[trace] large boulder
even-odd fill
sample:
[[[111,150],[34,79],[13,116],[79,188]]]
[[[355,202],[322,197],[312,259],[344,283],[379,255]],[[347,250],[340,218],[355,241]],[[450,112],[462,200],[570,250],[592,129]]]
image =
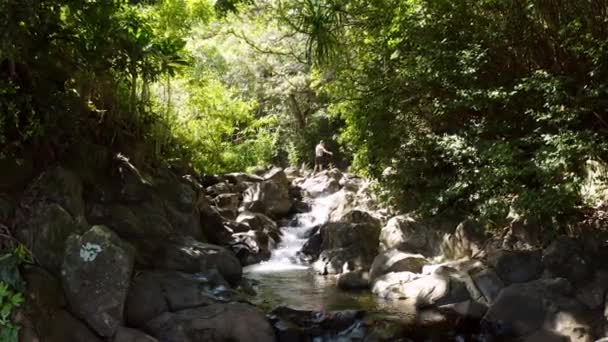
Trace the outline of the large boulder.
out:
[[[77,234],[82,232],[86,229],[85,225],[74,220],[70,213],[57,203],[51,203],[41,202],[31,206],[26,210],[18,210],[18,220],[16,224],[16,236],[27,245],[41,265],[58,276],[60,271],[67,239],[72,234]]]
[[[580,244],[575,240],[566,236],[562,236],[557,238],[554,242],[545,249],[542,254],[542,262],[546,270],[555,276],[566,278],[575,284],[579,284],[589,279],[593,273],[593,268],[591,263],[584,253]]]
[[[340,190],[340,186],[339,182],[341,175],[338,170],[337,172],[324,171],[317,174],[312,177],[307,178],[300,186],[304,191],[312,197],[324,196],[332,194]]]
[[[100,203],[92,203],[87,206],[87,218],[90,223],[96,225],[104,225],[110,228],[122,238],[128,240],[154,237],[160,239],[169,237],[173,232],[173,228],[164,215],[158,214],[163,211],[163,206],[155,206],[148,202],[136,205],[129,206],[117,203],[106,204]]]
[[[293,204],[289,189],[289,183],[282,171],[272,170],[265,177],[265,181],[252,184],[243,194],[243,206],[244,210],[262,213],[274,217],[282,217],[289,213]]]
[[[84,222],[84,211],[85,209],[83,197],[83,187],[82,180],[73,172],[60,166],[56,166],[44,172],[33,181],[26,189],[23,195],[19,206],[21,210],[29,210],[34,205],[40,202],[49,202],[56,203],[66,210],[70,214],[75,221]]]
[[[369,212],[357,209],[353,209],[346,212],[341,215],[337,220],[339,222],[345,223],[364,224],[368,224],[376,226],[380,226],[381,224],[380,220],[369,213]]]
[[[224,214],[223,216],[229,219],[235,219],[238,213],[239,204],[241,195],[234,193],[224,193],[226,194],[221,194],[214,198],[214,203],[217,208]]]
[[[100,335],[106,337],[113,336],[117,328],[123,324],[123,310],[134,262],[134,252],[132,247],[124,242],[105,226],[95,226],[82,235],[71,235],[67,243],[66,251],[62,269],[62,282],[66,297],[72,311],[79,317],[85,321]]]
[[[251,230],[247,232],[237,233],[233,234],[234,241],[231,246],[232,251],[235,253],[241,264],[245,266],[261,262],[269,259],[271,255],[271,251],[276,247],[277,241],[267,233],[263,231]]]
[[[49,342],[63,342],[67,341],[74,342],[103,342],[89,327],[66,311],[64,310],[58,310],[51,315],[49,321],[45,322],[45,329],[38,332],[40,336],[44,336],[42,341]]]
[[[488,260],[489,264],[493,267],[497,274],[506,284],[517,283],[524,283],[539,278],[542,272],[543,268],[541,260],[541,251],[519,251],[499,250],[489,255]]]
[[[434,255],[439,253],[438,248],[440,244],[440,232],[446,230],[446,226],[451,225],[450,222],[430,219],[424,220],[417,220],[409,216],[401,215],[390,219],[382,229],[380,235],[380,250],[396,249],[412,253],[419,253],[428,256]]]
[[[338,279],[337,285],[339,289],[346,290],[360,290],[369,289],[370,285],[370,274],[366,271],[361,270],[357,271],[353,271],[341,274]]]
[[[209,242],[220,245],[227,245],[232,241],[231,236],[233,232],[230,228],[225,225],[225,218],[207,201],[205,197],[201,196],[199,199],[197,204],[200,212],[200,220],[203,233]]]
[[[370,269],[370,278],[372,282],[377,278],[385,274],[393,272],[401,272],[422,273],[423,267],[430,262],[421,255],[402,252],[395,249],[392,249],[387,251],[382,252],[374,258],[373,262]]]
[[[214,304],[202,307],[184,310],[173,313],[164,313],[150,321],[146,325],[146,331],[161,341],[199,342],[197,341],[214,342],[236,341],[243,342],[270,342],[275,341],[275,335],[272,327],[262,311],[250,305],[242,303],[231,303],[227,304]]]
[[[268,235],[272,238],[277,242],[279,242],[281,237],[281,233],[276,223],[271,219],[263,214],[257,213],[247,212],[243,212],[237,217],[236,222],[248,225],[250,228],[250,230],[262,232]]]
[[[219,246],[197,241],[190,237],[179,237],[164,242],[160,249],[156,251],[156,257],[154,264],[156,268],[174,270],[190,273],[208,272],[214,269],[218,271],[230,284],[234,285],[238,284],[242,276],[242,267],[238,259],[226,249]]]
[[[479,255],[483,250],[483,245],[487,238],[483,231],[482,227],[477,223],[471,220],[467,220],[462,222],[458,225],[453,233],[448,233],[443,236],[443,240],[440,246],[441,254],[447,258],[452,260],[464,258],[470,258]]]
[[[454,270],[447,267],[441,267],[432,274],[421,276],[416,275],[409,272],[391,273],[396,281],[392,283],[389,282],[390,277],[380,277],[374,284],[374,293],[386,299],[407,299],[412,301],[417,307],[436,306],[465,302],[470,299],[464,277]],[[385,282],[381,285],[379,281]]]
[[[126,320],[129,326],[142,327],[150,320],[165,312],[172,312],[211,304],[235,298],[236,294],[216,271],[206,273],[190,274],[174,271],[144,271],[133,278],[127,298],[125,309]]]
[[[368,270],[377,252],[378,242],[379,226],[371,224],[327,223],[320,228],[321,240],[321,252],[319,258],[313,265],[314,270],[321,274],[337,274],[345,272],[349,270]]]
[[[497,325],[497,330],[514,337],[529,336],[541,330],[545,329],[555,334],[567,337],[571,341],[592,341],[591,328],[587,322],[587,314],[583,305],[571,296],[572,292],[572,287],[566,279],[559,278],[555,279],[543,279],[525,283],[513,284],[503,289],[490,307],[484,318],[488,322]]]
[[[271,312],[269,317],[275,329],[277,338],[280,341],[360,341],[364,340],[366,330],[363,326],[364,312],[360,311],[351,310],[320,312],[297,310],[286,307],[278,307]]]

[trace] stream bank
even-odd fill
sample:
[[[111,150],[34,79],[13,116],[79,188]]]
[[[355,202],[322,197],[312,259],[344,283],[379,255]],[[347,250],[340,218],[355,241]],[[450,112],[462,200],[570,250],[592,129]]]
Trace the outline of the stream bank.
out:
[[[5,221],[34,254],[37,265],[24,267],[22,274],[28,284],[27,302],[19,316],[23,341],[314,341],[522,340],[533,341],[537,338],[569,338],[573,341],[590,341],[605,334],[604,308],[608,278],[599,261],[604,246],[598,245],[593,252],[576,240],[562,236],[544,250],[515,235],[497,242],[479,232],[473,221],[457,222],[443,219],[421,220],[402,215],[394,216],[377,204],[366,180],[331,169],[311,177],[295,169],[272,169],[256,174],[232,174],[212,176],[181,175],[171,169],[140,169],[123,156],[116,156],[86,178],[63,166],[54,166],[41,174],[16,196],[7,198]]]

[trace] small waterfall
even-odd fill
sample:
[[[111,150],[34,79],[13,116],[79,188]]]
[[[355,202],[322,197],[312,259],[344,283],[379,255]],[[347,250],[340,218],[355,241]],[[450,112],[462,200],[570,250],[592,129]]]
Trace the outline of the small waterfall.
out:
[[[276,249],[272,251],[271,258],[267,261],[257,264],[249,266],[243,270],[247,273],[265,273],[304,269],[308,269],[310,266],[298,263],[296,256],[297,253],[306,242],[312,229],[316,226],[327,222],[330,214],[335,205],[335,196],[331,195],[329,196],[310,199],[311,208],[310,212],[295,215],[288,226],[281,227],[282,234],[282,240]]]

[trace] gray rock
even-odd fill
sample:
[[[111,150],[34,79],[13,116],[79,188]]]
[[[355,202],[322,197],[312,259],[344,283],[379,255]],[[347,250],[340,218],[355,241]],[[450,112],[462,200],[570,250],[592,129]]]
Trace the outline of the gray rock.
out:
[[[65,310],[60,310],[55,312],[45,324],[46,327],[41,331],[39,329],[40,336],[43,336],[45,342],[64,342],[68,341],[73,342],[102,342],[102,340],[88,327]]]
[[[440,232],[445,229],[444,225],[450,225],[450,223],[437,220],[426,220],[420,221],[408,216],[401,215],[391,218],[382,229],[380,235],[380,250],[398,249],[402,251],[413,253],[419,253],[428,256],[437,254],[440,243]]]
[[[62,269],[62,282],[66,297],[71,309],[76,315],[84,320],[100,335],[106,337],[113,336],[117,328],[123,324],[123,310],[134,262],[134,252],[132,247],[124,242],[105,226],[95,226],[82,235],[71,235],[68,241]]]
[[[580,287],[576,291],[576,297],[580,302],[584,304],[590,309],[594,310],[602,308],[604,304],[604,299],[606,295],[608,288],[608,272],[600,270],[596,272],[595,277],[590,281]]]
[[[557,279],[543,279],[525,283],[513,284],[503,289],[490,307],[484,318],[486,321],[498,324],[501,328],[512,331],[516,336],[527,336],[541,329],[548,329],[550,332],[569,337],[573,341],[591,341],[591,329],[586,320],[585,308],[581,303],[570,297],[572,290],[570,283],[565,278]]]
[[[478,272],[472,272],[471,277],[474,283],[477,288],[481,293],[485,299],[487,303],[492,303],[498,295],[500,291],[504,288],[504,284],[500,278],[496,274],[496,273],[489,269],[485,269]]]
[[[240,199],[240,194],[232,193],[228,193],[224,194],[217,195],[214,200],[215,206],[224,211],[231,214],[229,216],[224,216],[231,219],[235,219],[238,212],[239,205]]]
[[[370,213],[362,210],[357,209],[353,209],[348,211],[342,215],[341,214],[340,218],[336,221],[344,223],[363,224],[368,224],[380,227],[381,223],[380,220],[371,215]]]
[[[243,342],[270,342],[275,341],[275,335],[272,327],[262,311],[250,305],[242,303],[231,303],[229,304],[214,304],[202,307],[180,311],[173,313],[164,313],[146,324],[146,331],[161,341],[199,342],[197,341],[214,342],[236,341]]]
[[[293,204],[292,199],[289,193],[289,183],[286,179],[282,171],[262,182],[256,183],[250,186],[243,194],[243,210],[262,213],[274,217],[282,217],[289,213]]]
[[[450,259],[459,259],[479,255],[487,238],[483,232],[482,227],[474,221],[468,220],[460,223],[453,234],[445,234],[441,246],[440,245],[441,254]]]
[[[579,243],[575,240],[566,236],[561,236],[555,240],[552,244],[543,251],[542,262],[546,270],[556,276],[565,278],[569,280],[574,284],[578,284],[590,278],[593,270],[590,262],[584,254]]]
[[[421,273],[424,266],[430,262],[420,254],[412,254],[399,251],[395,249],[393,249],[379,253],[374,259],[370,269],[370,277],[372,282],[377,278],[385,274],[392,272],[402,272]]]
[[[215,269],[232,285],[238,284],[242,276],[242,266],[236,257],[225,248],[215,245],[200,242],[188,237],[180,237],[165,242],[157,252],[157,257],[155,261],[156,268],[174,270],[190,273],[204,273]]]
[[[263,231],[257,231],[251,230],[247,232],[237,233],[233,234],[234,241],[230,247],[240,261],[242,265],[249,265],[261,262],[269,259],[271,255],[271,251],[276,247],[277,241],[267,233]]]
[[[33,205],[26,210],[19,210],[17,214],[19,218],[16,227],[16,236],[27,245],[41,265],[58,276],[60,271],[67,239],[72,234],[82,233],[86,227],[73,219],[69,212],[59,205],[55,203],[40,202]]]
[[[368,270],[377,252],[379,227],[374,225],[366,224],[327,223],[320,228],[321,240],[321,252],[319,258],[313,265],[314,270],[321,274],[337,274],[342,273],[348,270]]]
[[[158,340],[148,335],[141,331],[129,328],[123,327],[119,327],[115,336],[112,341],[115,342],[158,342]]]
[[[300,186],[302,189],[312,197],[316,197],[324,195],[329,195],[334,193],[340,190],[339,179],[336,179],[335,175],[331,174],[327,171],[322,172],[317,174],[312,177],[306,179]]]
[[[488,262],[494,269],[499,277],[507,284],[527,282],[539,278],[542,272],[543,268],[541,260],[541,251],[517,251],[499,250],[488,257]]]
[[[338,288],[345,290],[358,290],[369,289],[370,285],[370,276],[368,272],[364,271],[355,271],[351,272],[345,273],[339,276],[337,284]]]
[[[211,304],[236,298],[236,294],[229,286],[219,273],[215,272],[194,274],[190,274],[174,271],[144,271],[133,278],[126,301],[125,314],[127,322],[130,326],[143,328],[145,323],[165,312],[172,312]]]

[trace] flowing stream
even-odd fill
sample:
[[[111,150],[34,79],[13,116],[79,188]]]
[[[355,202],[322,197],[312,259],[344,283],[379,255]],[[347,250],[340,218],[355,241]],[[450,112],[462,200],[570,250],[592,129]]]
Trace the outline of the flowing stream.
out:
[[[296,257],[297,253],[305,243],[313,228],[328,221],[332,209],[335,205],[337,199],[336,194],[328,196],[310,199],[311,212],[295,215],[289,225],[280,228],[283,234],[281,243],[272,253],[271,257],[268,261],[246,267],[244,271],[247,278],[253,280],[258,294],[253,300],[257,304],[271,308],[279,306],[287,306],[295,309],[306,310],[340,310],[351,309],[364,310],[402,318],[406,315],[413,314],[415,310],[411,304],[403,301],[386,301],[378,298],[368,291],[348,292],[338,289],[336,285],[336,277],[316,275],[310,266],[300,263]]]

